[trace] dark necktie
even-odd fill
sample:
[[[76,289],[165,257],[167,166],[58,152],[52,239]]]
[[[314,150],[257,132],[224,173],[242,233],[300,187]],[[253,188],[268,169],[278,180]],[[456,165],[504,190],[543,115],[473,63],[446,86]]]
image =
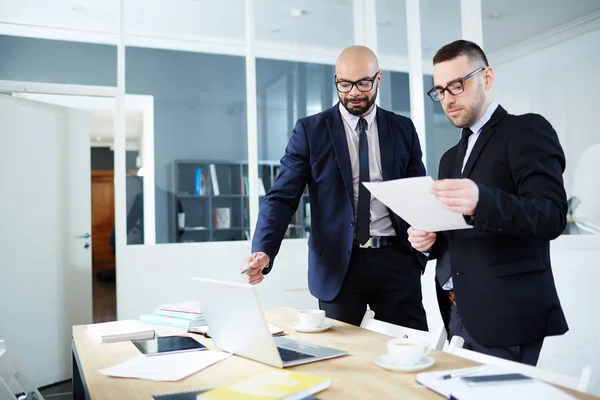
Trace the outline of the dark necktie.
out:
[[[370,236],[370,192],[362,184],[362,182],[370,182],[369,168],[368,145],[366,132],[367,128],[367,123],[364,118],[360,118],[358,123],[359,131],[359,183],[357,212],[356,231],[356,237],[361,245],[367,242]]]
[[[469,128],[463,128],[462,131],[455,163],[456,163],[453,177],[462,178],[462,167],[467,150],[468,146],[468,139],[474,132]]]
[[[461,134],[461,138],[456,156],[453,174],[450,178],[462,178],[462,167],[468,146],[468,139],[473,133],[470,128],[464,128]],[[451,276],[451,270],[449,253],[444,256],[439,258],[438,259],[436,265],[436,275],[440,286],[443,286]]]

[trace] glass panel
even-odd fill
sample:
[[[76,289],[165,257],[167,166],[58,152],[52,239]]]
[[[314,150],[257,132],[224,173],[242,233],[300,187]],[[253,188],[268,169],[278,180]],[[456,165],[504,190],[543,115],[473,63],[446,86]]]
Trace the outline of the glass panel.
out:
[[[324,63],[295,62],[264,58],[257,59],[257,80],[259,177],[265,192],[269,190],[279,171],[279,161],[283,155],[297,119],[318,113],[333,106],[339,100],[334,85],[334,64],[338,53],[344,48],[353,44],[353,36],[352,1],[342,0],[310,3],[302,3],[307,7],[295,9],[287,2],[275,2],[264,0],[257,0],[255,10],[257,26],[257,46],[265,45],[280,46],[287,49],[310,49],[310,55],[319,54],[331,54]],[[287,238],[300,238],[308,236],[310,229],[310,203],[307,189],[305,189],[285,236]],[[341,33],[336,35],[324,34],[314,26],[327,26],[328,31]],[[301,58],[305,55],[302,50],[298,50],[296,57]],[[277,58],[277,52],[273,52],[273,56]]]
[[[439,161],[444,153],[458,141],[459,136],[458,130],[448,121],[440,105],[431,101],[426,93],[432,86],[432,58],[436,51],[454,37],[460,37],[461,33],[460,0],[452,0],[441,2],[430,0],[420,1],[421,27],[421,37],[423,64],[423,94],[424,98],[426,146],[422,149],[426,156],[426,170],[428,175],[437,178]],[[406,1],[377,0],[376,4],[378,28],[377,33],[379,53],[380,57],[393,57],[398,60],[398,65],[405,71],[385,71],[383,75],[380,105],[384,108],[405,116],[410,117],[410,97],[408,67],[408,51],[406,25]],[[444,26],[443,30],[428,28],[433,26]]]
[[[95,2],[93,9],[88,9],[73,2],[49,1],[37,3],[4,1],[0,2],[0,23],[10,30],[14,36],[0,35],[0,80],[107,86],[116,86],[116,47],[112,45],[91,43],[95,41],[99,43],[106,39],[106,35],[95,34],[99,32],[117,32],[117,0]],[[56,37],[57,32],[63,34],[64,40],[50,40]],[[26,37],[18,36],[21,30]]]
[[[259,176],[264,186],[265,191],[269,190],[279,170],[279,160],[283,155],[294,126],[297,119],[320,112],[330,107],[337,102],[337,94],[334,99],[331,88],[333,84],[334,66],[308,63],[257,59],[257,81],[259,136]],[[307,188],[300,200],[297,212],[292,219],[285,237],[292,238],[306,237],[310,229],[310,204]]]
[[[247,194],[247,180],[243,180],[247,156],[245,72],[244,56],[219,54],[204,52],[203,48],[227,40],[235,40],[243,52],[244,10],[238,3],[176,2],[177,7],[170,8],[168,14],[160,7],[151,8],[139,18],[126,19],[127,42],[151,34],[162,35],[180,43],[182,38],[191,38],[199,47],[193,52],[128,46],[126,50],[126,90],[128,94],[153,96],[154,165],[142,165],[143,169],[154,168],[156,243],[165,243],[246,240],[249,224],[244,199]],[[209,23],[216,20],[223,21],[225,26],[211,31]],[[133,1],[132,9],[141,2]],[[225,47],[221,51],[232,51]]]
[[[452,0],[441,2],[429,0],[421,2],[421,26],[424,81],[424,99],[426,138],[427,174],[437,180],[439,162],[444,153],[456,144],[460,138],[460,130],[452,125],[446,116],[440,104],[432,101],[426,93],[433,85],[432,69],[433,65],[433,57],[439,48],[461,36],[461,25],[460,0]],[[429,28],[443,25],[444,29],[431,29]]]

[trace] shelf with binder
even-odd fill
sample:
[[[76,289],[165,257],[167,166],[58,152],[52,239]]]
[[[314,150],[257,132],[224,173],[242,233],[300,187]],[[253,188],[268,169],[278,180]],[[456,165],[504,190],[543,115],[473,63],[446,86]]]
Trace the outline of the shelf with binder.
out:
[[[224,162],[200,160],[176,160],[173,164],[172,172],[171,205],[174,220],[172,234],[175,242],[191,242],[237,240],[250,240],[248,163],[244,162]],[[299,203],[298,209],[291,221],[286,237],[291,238],[306,237],[310,227],[306,225],[308,197],[306,190]],[[259,176],[257,191],[261,205],[266,193],[272,186],[279,171],[279,163],[260,161],[258,167]]]

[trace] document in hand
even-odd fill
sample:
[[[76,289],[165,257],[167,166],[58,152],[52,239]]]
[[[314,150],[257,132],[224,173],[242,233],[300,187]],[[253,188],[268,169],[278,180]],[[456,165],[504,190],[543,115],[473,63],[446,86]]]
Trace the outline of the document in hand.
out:
[[[450,211],[430,192],[434,180],[430,176],[425,177],[414,177],[381,182],[363,182],[365,186],[371,193],[375,197],[414,228],[423,231],[432,232],[461,229],[468,229],[473,227],[466,223],[462,214]]]

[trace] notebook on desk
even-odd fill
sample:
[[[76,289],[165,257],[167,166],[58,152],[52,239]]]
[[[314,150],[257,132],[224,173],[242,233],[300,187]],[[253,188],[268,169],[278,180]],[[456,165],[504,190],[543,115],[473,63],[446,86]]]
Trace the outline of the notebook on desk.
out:
[[[92,324],[87,326],[88,334],[103,343],[134,340],[152,339],[155,335],[155,330],[140,321],[134,320],[123,320],[119,321],[115,321]]]
[[[533,379],[486,383],[472,386],[460,378],[487,375],[499,375],[508,374],[512,372],[493,365],[486,365],[470,369],[451,370],[421,373],[416,376],[416,382],[448,399],[463,400],[477,400],[481,399],[492,400],[521,400],[545,399],[560,400],[570,400],[575,398],[558,388],[539,380]],[[447,379],[442,379],[442,377],[458,372],[457,376]]]

